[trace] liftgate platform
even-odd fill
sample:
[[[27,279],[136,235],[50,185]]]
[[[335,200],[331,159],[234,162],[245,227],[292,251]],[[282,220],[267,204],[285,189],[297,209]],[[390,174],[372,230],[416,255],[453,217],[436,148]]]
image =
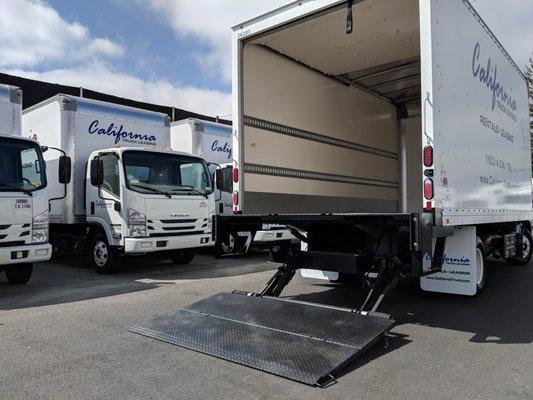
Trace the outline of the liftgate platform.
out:
[[[310,385],[324,386],[333,380],[339,372],[389,331],[395,322],[387,315],[371,312],[364,314],[352,310],[281,299],[275,297],[252,295],[236,292],[218,294],[181,309],[154,318],[129,330],[133,332],[176,345],[254,368]]]

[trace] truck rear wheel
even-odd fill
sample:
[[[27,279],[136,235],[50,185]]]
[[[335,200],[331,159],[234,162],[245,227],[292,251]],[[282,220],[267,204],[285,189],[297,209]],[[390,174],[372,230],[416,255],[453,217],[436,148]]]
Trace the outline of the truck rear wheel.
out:
[[[86,255],[89,263],[97,273],[104,274],[109,274],[113,272],[116,266],[118,260],[118,256],[113,248],[108,245],[107,238],[102,234],[95,234]]]
[[[170,258],[172,262],[173,263],[177,265],[184,265],[188,264],[192,262],[196,255],[196,254],[195,250],[189,249],[185,249],[187,250],[181,250],[173,252]]]
[[[485,248],[481,239],[477,236],[476,255],[476,261],[477,283],[477,288],[476,295],[482,291],[484,287],[486,276],[486,255]]]
[[[522,243],[517,243],[517,247],[518,246],[522,245],[522,257],[517,257],[509,258],[505,260],[508,264],[515,266],[520,266],[527,265],[531,260],[533,253],[533,241],[531,232],[529,230],[525,229],[522,236]]]
[[[5,273],[9,283],[14,285],[25,284],[29,281],[32,275],[33,269],[33,263],[24,263],[20,264],[16,264],[5,269]]]

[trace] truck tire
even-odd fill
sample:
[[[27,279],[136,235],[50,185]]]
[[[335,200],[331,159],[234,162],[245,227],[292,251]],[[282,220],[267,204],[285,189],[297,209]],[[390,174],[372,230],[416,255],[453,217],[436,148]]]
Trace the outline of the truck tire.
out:
[[[504,260],[509,264],[515,266],[521,266],[529,264],[531,260],[533,253],[533,241],[531,232],[529,230],[525,229],[522,236],[523,255],[521,258],[515,257]]]
[[[186,265],[192,262],[196,255],[196,254],[195,250],[189,249],[185,249],[187,250],[182,250],[176,251],[172,253],[170,258],[172,262],[173,263],[177,265]]]
[[[5,269],[7,279],[10,284],[15,285],[26,284],[30,279],[32,275],[33,269],[33,263],[24,263],[20,264],[16,264]]]
[[[485,284],[486,276],[486,253],[485,248],[481,239],[477,236],[476,253],[476,259],[477,281],[477,285],[476,296],[483,290]]]
[[[107,239],[104,234],[97,233],[92,238],[90,247],[88,248],[86,256],[89,264],[93,267],[96,272],[100,274],[109,274],[113,272],[118,261],[118,256],[115,250],[108,245]]]

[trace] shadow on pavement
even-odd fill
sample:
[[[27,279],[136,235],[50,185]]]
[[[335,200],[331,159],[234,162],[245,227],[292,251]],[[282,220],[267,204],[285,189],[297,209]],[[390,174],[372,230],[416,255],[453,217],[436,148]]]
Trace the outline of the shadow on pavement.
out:
[[[80,258],[61,258],[48,263],[35,264],[32,278],[28,284],[19,286],[9,285],[3,274],[0,274],[0,310],[9,310],[43,306],[86,300],[154,289],[167,284],[173,284],[177,281],[194,280],[235,276],[275,269],[276,265],[269,263],[268,253],[255,253],[245,258],[234,258],[218,260],[209,255],[199,255],[190,265],[174,265],[168,261],[139,259],[125,259],[115,273],[108,275],[100,275],[84,265]]]
[[[473,333],[470,341],[475,343],[528,344],[533,341],[533,293],[530,288],[533,287],[533,266],[511,267],[502,262],[493,261],[488,265],[486,287],[478,297],[470,297],[424,292],[420,290],[417,281],[403,281],[385,302],[380,310],[393,316],[399,327],[394,331],[401,333],[401,324],[416,324],[431,327]],[[290,296],[298,300],[356,309],[363,302],[364,295],[360,285],[317,284],[310,280],[305,281],[313,286],[327,287],[328,289],[312,293]],[[406,341],[405,336],[399,340]]]

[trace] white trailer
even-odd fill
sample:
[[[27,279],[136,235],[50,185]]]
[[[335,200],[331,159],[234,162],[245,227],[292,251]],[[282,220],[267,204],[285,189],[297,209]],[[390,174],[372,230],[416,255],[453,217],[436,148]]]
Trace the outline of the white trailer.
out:
[[[233,180],[232,127],[225,124],[207,121],[194,118],[189,118],[171,123],[171,134],[170,145],[173,150],[187,152],[203,158],[209,163],[213,164],[212,171],[218,168],[219,172],[212,174],[216,190],[215,195],[215,207],[217,215],[231,215],[233,207],[232,197],[233,191]],[[282,260],[295,238],[286,227],[273,224],[265,224],[262,230],[256,232],[253,242],[254,246],[270,250],[275,261]],[[220,246],[220,252],[239,252],[231,246]]]
[[[531,156],[527,87],[523,74],[467,0],[299,0],[233,28],[233,90],[234,212],[242,214],[216,218],[216,240],[229,241],[243,231],[255,231],[264,223],[286,224],[306,245],[306,250],[293,253],[259,294],[221,294],[187,307],[203,316],[209,314],[201,329],[209,335],[190,335],[172,322],[172,334],[162,339],[309,384],[324,385],[334,379],[337,372],[380,338],[395,322],[386,315],[375,312],[402,277],[420,278],[423,290],[469,295],[479,293],[484,285],[486,256],[500,257],[517,266],[529,263],[532,251],[531,222],[532,213]],[[369,290],[364,303],[349,310],[276,299],[299,268],[360,275]],[[232,346],[219,345],[219,336],[236,337]],[[168,333],[164,325],[152,320],[152,331]]]
[[[62,253],[84,253],[88,262],[100,273],[110,273],[121,255],[144,255],[155,253],[167,254],[174,263],[181,264],[191,262],[197,248],[214,245],[211,236],[211,222],[214,206],[213,189],[206,163],[203,159],[189,154],[170,151],[170,125],[167,115],[88,99],[60,94],[24,111],[22,125],[24,134],[32,136],[52,148],[45,156],[48,167],[55,166],[61,151],[72,159],[72,177],[65,185],[50,185],[51,206],[50,213],[52,244]],[[54,168],[49,169],[52,181]]]
[[[51,246],[48,242],[48,203],[46,171],[41,149],[37,143],[21,136],[22,92],[19,88],[4,85],[0,85],[0,272],[4,271],[10,284],[20,284],[28,282],[31,277],[34,263],[49,260],[52,252]]]

